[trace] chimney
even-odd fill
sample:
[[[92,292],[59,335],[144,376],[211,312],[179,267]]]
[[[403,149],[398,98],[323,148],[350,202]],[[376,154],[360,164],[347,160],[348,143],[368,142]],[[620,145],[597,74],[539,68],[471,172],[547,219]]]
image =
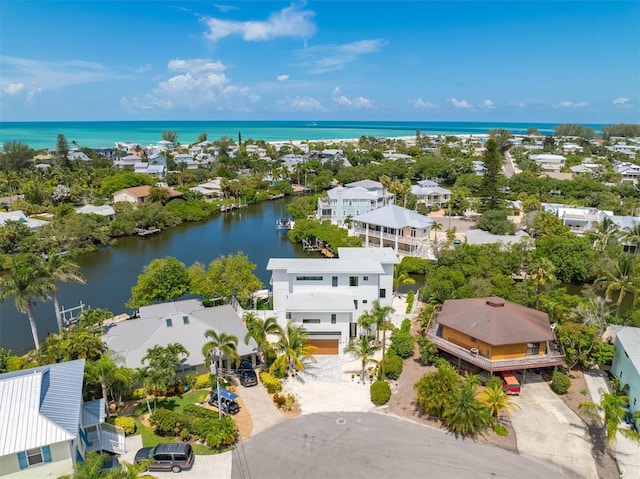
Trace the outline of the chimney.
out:
[[[500,298],[489,298],[486,300],[486,304],[492,307],[504,307],[505,305],[505,301]]]

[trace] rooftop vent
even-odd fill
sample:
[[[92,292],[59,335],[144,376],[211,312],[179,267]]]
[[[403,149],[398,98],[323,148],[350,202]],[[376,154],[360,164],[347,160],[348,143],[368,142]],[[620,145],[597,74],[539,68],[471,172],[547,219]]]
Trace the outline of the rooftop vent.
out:
[[[504,307],[505,305],[505,301],[498,298],[492,298],[486,300],[486,304],[492,307]]]

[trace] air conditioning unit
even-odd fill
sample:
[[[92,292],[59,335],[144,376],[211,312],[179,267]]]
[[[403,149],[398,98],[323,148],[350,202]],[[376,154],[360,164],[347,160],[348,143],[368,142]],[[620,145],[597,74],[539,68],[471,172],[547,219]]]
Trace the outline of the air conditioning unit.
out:
[[[476,355],[480,354],[479,353],[479,350],[476,348],[471,348],[470,350],[471,354]]]

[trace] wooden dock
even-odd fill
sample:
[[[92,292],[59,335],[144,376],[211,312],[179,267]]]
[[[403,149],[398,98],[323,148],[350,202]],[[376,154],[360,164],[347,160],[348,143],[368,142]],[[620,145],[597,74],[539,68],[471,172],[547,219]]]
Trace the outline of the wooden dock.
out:
[[[281,198],[284,198],[284,193],[280,193],[282,194],[271,195],[267,196],[268,201],[269,200],[273,200]]]
[[[220,212],[226,212],[231,211],[235,209],[238,209],[243,208],[249,206],[246,204],[239,203],[237,204],[225,204],[220,206]]]
[[[305,239],[302,240],[303,250],[309,252],[320,252],[324,257],[332,258],[336,256],[332,249],[328,244],[317,238],[316,237],[314,241]]]
[[[146,236],[158,233],[161,231],[159,228],[154,227],[146,229],[142,228],[134,228],[134,232],[140,236]]]

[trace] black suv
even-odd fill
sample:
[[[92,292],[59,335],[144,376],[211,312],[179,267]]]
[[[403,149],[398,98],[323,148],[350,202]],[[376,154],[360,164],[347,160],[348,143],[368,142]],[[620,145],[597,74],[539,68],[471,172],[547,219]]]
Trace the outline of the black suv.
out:
[[[217,389],[214,387],[209,400],[209,404],[217,408],[220,404],[220,409],[226,414],[234,415],[238,413],[240,408],[238,404],[235,400],[231,400],[221,396],[219,403],[218,398]]]
[[[194,459],[194,454],[190,444],[172,443],[161,443],[154,447],[146,447],[138,450],[135,456],[134,463],[140,463],[149,460],[148,471],[171,471],[175,473],[179,473],[184,469],[188,469],[193,465]]]
[[[258,384],[258,379],[256,374],[252,366],[251,362],[243,360],[240,365],[236,372],[236,373],[241,385],[245,387],[249,387],[254,386]]]

